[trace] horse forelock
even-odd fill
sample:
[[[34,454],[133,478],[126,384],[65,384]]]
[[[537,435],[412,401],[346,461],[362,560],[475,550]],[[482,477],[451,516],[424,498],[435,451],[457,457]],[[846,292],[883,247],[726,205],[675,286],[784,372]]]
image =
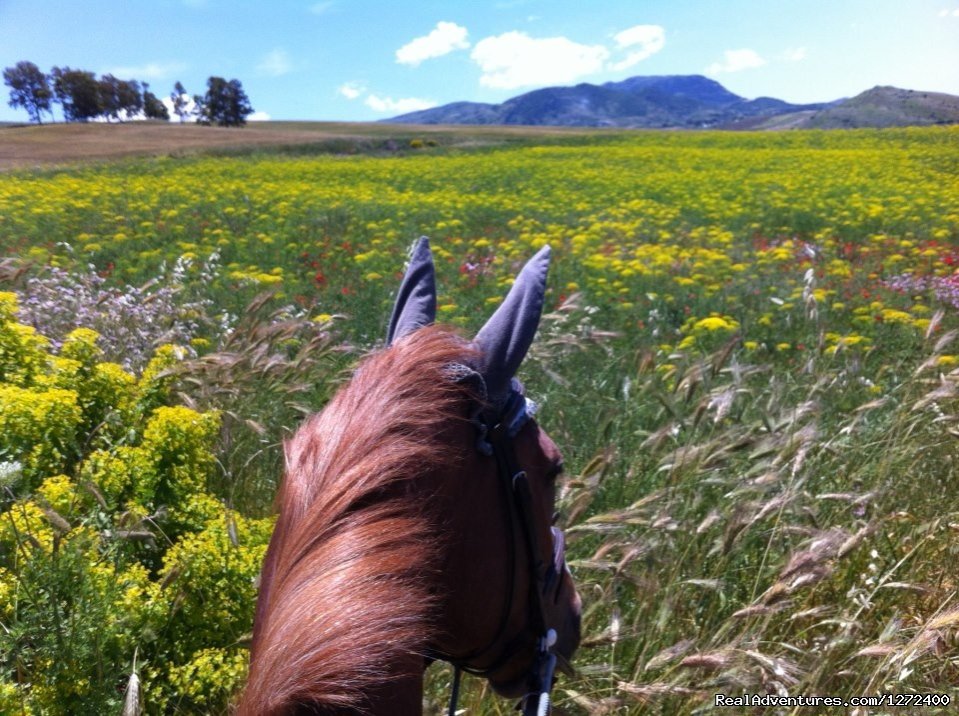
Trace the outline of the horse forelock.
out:
[[[437,518],[426,495],[417,492],[417,478],[449,472],[470,445],[455,445],[451,426],[468,422],[470,385],[450,379],[448,366],[473,362],[474,354],[463,339],[438,327],[420,329],[364,360],[354,376],[321,413],[310,418],[285,445],[286,473],[277,501],[280,514],[261,577],[250,677],[240,713],[286,713],[299,704],[336,708],[361,706],[365,689],[394,676],[384,671],[386,665],[412,653],[421,653],[429,637],[437,549],[434,530]]]

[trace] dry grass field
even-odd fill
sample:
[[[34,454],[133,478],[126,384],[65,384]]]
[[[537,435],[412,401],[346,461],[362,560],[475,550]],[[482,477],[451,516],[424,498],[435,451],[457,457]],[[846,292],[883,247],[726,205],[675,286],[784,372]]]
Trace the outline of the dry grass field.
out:
[[[193,123],[129,122],[121,124],[91,123],[84,124],[12,125],[0,126],[0,170],[37,168],[79,162],[108,160],[131,156],[181,155],[222,151],[239,153],[260,149],[293,148],[312,148],[321,153],[361,153],[408,148],[411,139],[430,140],[442,145],[473,146],[480,144],[495,144],[523,138],[580,135],[593,130],[547,127],[463,127],[321,122],[256,122],[241,128],[206,127]]]

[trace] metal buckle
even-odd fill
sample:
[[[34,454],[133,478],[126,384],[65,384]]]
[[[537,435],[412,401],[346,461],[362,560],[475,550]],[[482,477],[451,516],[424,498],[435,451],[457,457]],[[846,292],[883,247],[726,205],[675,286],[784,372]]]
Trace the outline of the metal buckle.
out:
[[[535,690],[526,695],[519,703],[517,709],[522,711],[523,716],[549,716],[551,704],[551,695],[557,658],[553,650],[557,640],[557,635],[554,629],[549,629],[540,640],[540,646],[537,661]]]

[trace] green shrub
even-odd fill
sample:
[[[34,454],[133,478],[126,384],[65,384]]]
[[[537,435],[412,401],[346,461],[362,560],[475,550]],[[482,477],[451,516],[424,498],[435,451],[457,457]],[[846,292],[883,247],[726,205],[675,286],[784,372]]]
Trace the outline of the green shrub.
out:
[[[16,317],[18,305],[16,295],[9,292],[0,292],[0,381],[20,386],[29,385],[32,381],[35,374],[43,364],[45,358],[46,340],[31,327],[16,322]]]
[[[216,469],[221,414],[171,404],[176,367],[186,352],[169,345],[158,349],[138,379],[115,363],[103,362],[96,331],[78,328],[67,336],[58,355],[51,354],[50,342],[15,321],[16,300],[0,293],[0,459],[4,492],[0,494],[0,697],[0,713],[53,714],[119,713],[126,683],[135,662],[148,712],[222,712],[245,675],[246,651],[238,645],[251,628],[257,576],[272,527],[272,519],[248,519],[230,509],[210,492]]]
[[[24,475],[31,484],[36,482],[42,475],[62,472],[76,453],[79,429],[83,420],[76,392],[58,388],[36,390],[12,385],[0,385],[0,453],[8,460],[15,460],[22,463]]]

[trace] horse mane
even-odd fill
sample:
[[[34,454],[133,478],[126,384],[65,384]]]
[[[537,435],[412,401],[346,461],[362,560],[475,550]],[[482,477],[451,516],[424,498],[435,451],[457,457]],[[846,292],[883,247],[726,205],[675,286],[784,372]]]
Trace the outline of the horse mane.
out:
[[[465,341],[448,330],[427,326],[362,361],[351,382],[341,389],[322,412],[309,418],[285,445],[285,477],[277,499],[279,515],[261,575],[249,680],[240,707],[240,714],[281,714],[303,709],[319,713],[328,709],[362,708],[364,693],[397,674],[385,674],[385,665],[424,651],[430,635],[431,586],[435,574],[438,515],[431,514],[428,497],[416,492],[414,483],[423,476],[451,469],[464,453],[451,443],[450,429],[467,418],[468,387],[449,379],[449,364],[468,363],[473,355]]]

